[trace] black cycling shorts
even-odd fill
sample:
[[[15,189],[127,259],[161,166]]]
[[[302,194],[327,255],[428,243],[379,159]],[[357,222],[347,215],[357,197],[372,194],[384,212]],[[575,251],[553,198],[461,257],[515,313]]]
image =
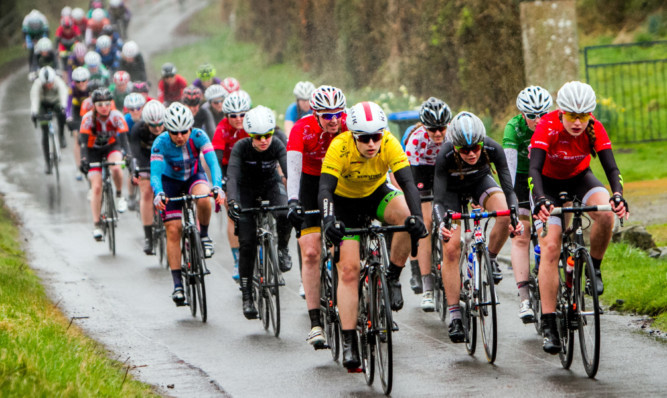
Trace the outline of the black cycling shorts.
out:
[[[120,143],[116,141],[112,144],[101,147],[95,148],[88,148],[88,159],[87,159],[89,163],[98,163],[106,160],[111,153],[116,152],[122,153]],[[95,167],[91,168],[89,172],[101,172],[101,167]]]
[[[304,211],[315,210],[319,210],[318,195],[320,176],[316,176],[303,173],[301,175],[299,195],[301,204]],[[302,223],[300,236],[301,236],[311,233],[319,233],[321,229],[320,214],[317,214],[305,214],[303,223]]]
[[[388,203],[396,196],[404,194],[395,188],[390,187],[388,184],[383,184],[368,196],[361,198],[348,198],[340,196],[334,194],[334,211],[337,219],[343,222],[347,228],[360,228],[366,226],[369,220],[375,219],[384,222],[384,212]]]
[[[514,188],[514,191],[517,197],[519,203],[519,208],[529,209],[531,208],[530,203],[520,204],[523,202],[530,202],[530,192],[528,184],[528,179],[529,175],[524,173],[517,173],[516,176]]]
[[[502,193],[502,191],[496,182],[490,174],[487,174],[483,177],[474,181],[474,184],[470,184],[465,188],[460,190],[448,189],[442,196],[442,201],[445,207],[445,211],[450,210],[457,211],[455,212],[461,211],[463,203],[462,204],[461,198],[472,198],[473,202],[484,206],[487,198],[493,194],[498,193]]]
[[[555,206],[562,206],[563,204],[560,198],[560,192],[567,192],[570,198],[576,198],[585,203],[588,195],[595,191],[606,190],[604,186],[595,176],[590,168],[571,178],[560,180],[542,176],[542,181],[545,197],[554,202]]]

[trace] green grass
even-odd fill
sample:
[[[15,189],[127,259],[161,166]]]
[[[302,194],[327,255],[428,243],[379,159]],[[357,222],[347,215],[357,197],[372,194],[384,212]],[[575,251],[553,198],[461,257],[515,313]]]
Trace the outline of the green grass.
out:
[[[663,246],[667,246],[667,224],[661,224],[657,225],[650,225],[646,227],[647,230],[652,236],[656,245],[659,247]]]
[[[4,48],[0,48],[0,68],[1,68],[8,63],[14,61],[14,60],[22,57],[27,60],[27,50],[23,49],[21,45],[17,45],[13,46]]]
[[[0,286],[0,397],[55,397],[101,396],[110,397],[155,396],[151,387],[134,380],[127,373],[122,364],[108,358],[108,352],[99,344],[84,335],[75,325],[69,326],[69,322],[47,298],[38,278],[29,268],[18,241],[18,233],[9,214],[0,201]]]
[[[646,253],[638,249],[631,247],[626,244],[616,244],[612,243],[606,253],[603,268],[603,276],[605,283],[605,292],[601,299],[607,305],[615,305],[617,300],[624,300],[619,309],[640,314],[645,314],[656,318],[654,327],[663,330],[667,330],[667,261],[650,258]]]

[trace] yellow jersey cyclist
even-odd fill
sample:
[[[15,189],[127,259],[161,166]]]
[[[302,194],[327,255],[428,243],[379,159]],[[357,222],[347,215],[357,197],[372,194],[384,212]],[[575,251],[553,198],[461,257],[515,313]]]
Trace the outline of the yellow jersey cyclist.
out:
[[[537,125],[541,119],[549,110],[553,102],[550,93],[545,89],[539,86],[529,86],[521,91],[517,96],[516,105],[521,113],[510,120],[505,127],[502,143],[510,172],[515,193],[520,204],[529,202],[528,172],[529,166],[529,159],[528,154],[531,139]],[[525,323],[531,323],[535,321],[534,310],[531,306],[529,296],[530,233],[524,233],[512,239],[511,262],[520,299],[519,318]],[[525,231],[530,231],[530,204],[519,205],[518,211],[519,219],[523,225]]]
[[[323,160],[318,200],[324,224],[324,232],[333,245],[340,245],[340,261],[336,264],[338,272],[338,306],[343,336],[343,365],[349,369],[356,369],[360,366],[356,329],[358,306],[358,286],[360,274],[360,258],[358,237],[345,237],[344,227],[363,227],[369,217],[394,225],[406,224],[408,232],[395,233],[392,241],[390,264],[386,275],[392,310],[398,311],[403,307],[403,301],[399,277],[410,252],[411,234],[416,240],[427,234],[422,218],[419,193],[413,179],[408,160],[398,141],[387,128],[387,118],[380,106],[372,102],[363,102],[353,106],[348,112],[347,125],[350,131],[339,134],[331,143]],[[402,192],[387,184],[386,175],[391,169]],[[415,223],[407,222],[414,217]]]
[[[529,171],[532,196],[534,203],[533,211],[538,231],[542,230],[542,222],[549,221],[548,236],[540,238],[541,258],[538,277],[542,311],[543,341],[543,350],[551,354],[556,354],[562,350],[556,323],[556,301],[558,282],[557,264],[561,249],[561,238],[562,228],[560,218],[549,216],[554,204],[562,205],[558,193],[565,191],[578,198],[587,206],[610,204],[618,217],[629,217],[627,204],[623,196],[622,178],[614,158],[609,138],[602,124],[591,115],[596,107],[596,94],[590,85],[577,81],[565,83],[558,93],[557,102],[559,109],[544,116],[536,128],[531,141],[531,151]],[[599,296],[603,293],[600,265],[611,238],[614,223],[613,214],[609,212],[589,212],[592,219],[590,253],[596,275],[594,284]],[[589,166],[591,157],[599,157],[613,193],[611,199],[608,191],[593,174]]]

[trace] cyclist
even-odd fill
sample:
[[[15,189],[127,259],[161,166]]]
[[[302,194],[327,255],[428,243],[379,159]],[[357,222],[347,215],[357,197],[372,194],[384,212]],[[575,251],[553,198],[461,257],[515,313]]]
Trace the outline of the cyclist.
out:
[[[516,207],[517,200],[513,190],[510,174],[502,147],[487,135],[482,121],[475,115],[464,111],[454,117],[447,130],[447,141],[442,145],[436,161],[433,187],[434,195],[434,203],[444,211],[462,211],[461,197],[469,196],[477,203],[489,211],[508,210],[508,205]],[[434,221],[441,225],[440,232],[443,243],[443,282],[450,317],[449,336],[452,342],[459,343],[464,341],[464,332],[459,304],[459,300],[461,284],[459,266],[460,250],[460,228],[445,229],[441,220],[436,218]],[[488,249],[493,267],[494,282],[498,283],[502,277],[495,263],[497,254],[511,232],[515,231],[508,217],[497,218],[489,239]],[[496,167],[501,187],[500,189],[492,176],[491,162]],[[524,227],[519,222],[515,232],[520,233]]]
[[[142,55],[139,51],[138,45],[133,41],[129,41],[123,44],[121,52],[121,58],[119,64],[119,69],[128,72],[134,81],[146,81],[147,78],[144,60]]]
[[[202,90],[192,84],[183,90],[183,95],[181,99],[181,103],[187,106],[193,114],[194,120],[194,127],[204,130],[211,140],[215,132],[216,127],[214,123],[212,114],[206,109],[202,109],[200,105],[201,105],[203,98]]]
[[[117,70],[119,64],[120,58],[118,51],[113,46],[112,39],[108,36],[103,34],[99,36],[96,42],[96,51],[100,54],[102,63],[111,73]]]
[[[36,71],[43,67],[48,66],[52,67],[54,70],[58,70],[58,57],[53,49],[53,45],[50,39],[45,37],[38,40],[34,47],[34,53],[31,72],[32,72],[36,75]]]
[[[86,30],[88,24],[88,20],[83,9],[79,7],[72,8],[72,12],[71,16],[74,21],[75,24],[78,28],[82,35],[83,34],[84,34]]]
[[[136,160],[137,167],[142,168],[150,167],[151,149],[154,141],[164,130],[164,121],[165,107],[158,101],[152,100],[145,104],[141,113],[141,120],[134,125],[130,132],[129,140],[132,157]],[[152,245],[153,199],[153,192],[150,185],[150,172],[139,172],[139,179],[133,179],[134,184],[138,184],[141,194],[139,207],[145,236],[143,251],[148,255],[154,254],[154,249]]]
[[[124,152],[128,154],[128,145],[127,136],[128,128],[121,112],[111,109],[113,103],[111,93],[108,89],[103,87],[95,90],[92,94],[93,109],[85,114],[81,123],[80,132],[81,154],[81,162],[80,169],[83,174],[87,174],[92,189],[91,208],[94,225],[93,236],[96,241],[101,241],[103,237],[102,226],[100,222],[102,187],[102,180],[101,167],[90,168],[90,163],[96,163],[106,160],[110,162],[118,162],[122,161],[121,147]],[[123,178],[120,166],[114,165],[109,167],[116,190],[117,211],[121,213],[127,211],[127,203],[122,195],[122,182]]]
[[[118,27],[119,31],[123,33],[123,37],[127,36],[127,31],[131,15],[130,11],[125,4],[123,0],[109,0],[108,7],[109,18],[111,23],[112,24]]]
[[[153,99],[153,98],[148,95],[149,91],[149,83],[142,81],[134,81],[132,84],[132,92],[139,93],[143,95],[147,102]]]
[[[164,63],[161,69],[162,77],[158,83],[158,100],[167,106],[172,102],[181,100],[183,94],[183,90],[187,87],[187,82],[183,76],[176,74],[177,70],[175,66],[171,63]]]
[[[102,30],[102,34],[110,37],[112,42],[112,47],[114,51],[120,52],[123,45],[123,41],[119,33],[115,30],[115,26],[111,24],[104,26]]]
[[[230,157],[227,172],[227,187],[229,216],[238,225],[240,287],[242,292],[243,306],[243,314],[248,319],[256,319],[258,314],[252,296],[252,279],[257,242],[257,227],[253,214],[239,214],[239,209],[255,207],[260,199],[269,201],[271,206],[286,205],[286,196],[280,184],[281,178],[276,167],[286,170],[286,153],[284,145],[281,141],[273,138],[275,123],[273,112],[268,108],[259,106],[247,112],[243,122],[244,129],[250,137],[240,140],[235,144]],[[288,271],[285,261],[291,231],[284,211],[275,212],[278,237],[279,267],[282,272]]]
[[[358,289],[360,270],[359,245],[358,237],[345,237],[344,227],[363,227],[369,218],[396,225],[405,223],[408,232],[395,233],[392,242],[390,263],[387,271],[387,281],[392,310],[398,311],[402,308],[403,302],[399,278],[410,251],[410,236],[418,240],[427,234],[422,218],[419,195],[410,170],[408,159],[399,142],[388,129],[386,116],[380,106],[372,102],[361,102],[348,110],[347,127],[351,130],[338,135],[331,143],[323,160],[318,199],[323,217],[324,232],[333,245],[340,245],[340,261],[336,264],[338,271],[338,306],[343,336],[343,365],[349,369],[356,369],[360,366],[356,330],[359,300]],[[386,183],[386,175],[390,169],[393,173],[403,193]]]
[[[192,128],[194,122],[190,109],[178,102],[174,102],[165,110],[164,123],[169,134],[161,134],[155,139],[151,151],[151,187],[155,193],[154,204],[159,211],[163,212],[167,241],[167,256],[174,284],[172,298],[178,307],[186,304],[181,277],[181,253],[180,242],[182,230],[181,215],[183,201],[168,201],[167,198],[189,193],[196,195],[205,195],[211,192],[206,176],[200,166],[199,153],[202,152],[211,171],[213,183],[213,191],[216,203],[221,206],[224,202],[224,193],[221,189],[221,171],[216,161],[212,146],[206,134],[200,129]],[[197,213],[202,243],[204,247],[205,257],[210,258],[213,254],[213,243],[207,233],[211,216],[211,201],[207,198],[197,200]]]
[[[66,70],[68,75],[68,79],[71,81],[72,77],[72,73],[75,68],[81,67],[85,65],[85,56],[87,52],[87,46],[81,42],[77,42],[73,47],[72,55],[71,53],[67,59]]]
[[[220,84],[230,93],[241,90],[240,84],[236,78],[232,77],[228,77],[224,79],[223,80]]]
[[[142,108],[146,102],[144,96],[138,93],[131,93],[124,98],[123,108],[128,112],[124,116],[125,121],[128,125],[128,129],[131,130],[136,122],[138,122],[141,118]]]
[[[34,46],[37,41],[42,38],[49,38],[49,28],[47,19],[42,13],[35,9],[33,9],[30,13],[25,16],[22,23],[22,31],[24,39],[23,47],[28,49],[28,61],[29,69],[33,71]]]
[[[123,70],[119,70],[113,74],[113,82],[109,88],[114,98],[113,99],[117,109],[122,109],[123,107],[125,98],[132,92],[132,86],[130,83],[130,74]]]
[[[292,93],[296,96],[296,101],[289,105],[285,113],[285,120],[284,125],[285,133],[289,135],[292,128],[296,121],[306,116],[311,115],[313,111],[310,106],[310,99],[316,87],[310,81],[298,81],[294,88]]]
[[[37,79],[34,81],[30,91],[31,113],[31,117],[35,127],[37,123],[37,116],[42,115],[46,113],[53,112],[57,119],[60,142],[61,149],[65,147],[66,143],[64,135],[65,111],[67,105],[68,93],[68,89],[66,83],[58,76],[53,68],[49,66],[45,66],[39,70]],[[51,174],[51,166],[49,155],[49,130],[47,121],[41,121],[42,137],[42,146],[45,159],[45,174]]]
[[[206,101],[201,107],[209,110],[213,118],[215,126],[219,124],[225,116],[223,109],[223,102],[225,98],[229,93],[219,84],[213,84],[207,88],[204,94]]]
[[[554,204],[560,206],[559,192],[566,191],[580,199],[587,206],[610,204],[618,217],[629,217],[627,202],[623,197],[623,181],[615,161],[608,136],[603,126],[592,114],[596,107],[596,94],[590,85],[577,81],[573,81],[564,84],[559,91],[557,98],[558,109],[543,116],[532,137],[529,171],[533,202],[533,216],[541,222],[535,226],[540,230],[547,219],[550,224],[546,238],[540,238],[541,260],[538,274],[542,312],[541,320],[544,333],[543,350],[554,355],[561,351],[561,344],[556,325],[556,298],[558,287],[557,265],[560,252],[562,227],[559,218],[549,216]],[[592,223],[590,253],[595,271],[594,286],[600,296],[604,292],[600,266],[611,237],[614,222],[613,214],[606,212],[591,212]],[[589,166],[591,157],[599,157],[613,193],[612,197],[603,185],[593,174]]]
[[[89,84],[90,72],[84,67],[77,67],[72,73],[66,112],[66,122],[73,136],[74,145],[73,148],[75,164],[80,165],[81,152],[80,145],[75,144],[79,141],[78,133],[81,123],[81,118],[80,113],[82,104],[90,94]],[[82,175],[77,173],[76,178],[81,181]]]
[[[66,70],[69,56],[73,49],[74,44],[82,39],[82,35],[71,16],[63,16],[61,19],[60,26],[56,29],[55,36],[55,40],[61,63],[62,70]]]
[[[539,86],[529,86],[519,93],[515,104],[521,113],[510,120],[504,130],[503,145],[515,192],[519,203],[529,202],[528,172],[529,166],[528,150],[533,133],[542,116],[546,115],[552,104],[552,98],[547,90]],[[520,298],[519,318],[525,323],[535,322],[534,312],[529,299],[529,294],[530,232],[516,237],[511,242],[511,262]],[[529,205],[519,204],[518,212],[519,218],[526,231],[530,231],[531,225],[530,219],[531,213]]]
[[[109,72],[103,64],[101,58],[100,54],[94,51],[90,51],[86,53],[84,58],[85,62],[85,66],[89,71],[91,75],[90,80],[100,80],[105,87],[108,87],[110,83],[110,76]]]
[[[84,35],[84,40],[87,46],[91,48],[95,47],[97,39],[102,33],[103,27],[110,23],[106,15],[106,12],[101,8],[96,8],[92,10],[91,15],[88,20]]]
[[[220,84],[221,80],[215,76],[216,72],[215,68],[209,64],[202,64],[197,70],[197,79],[194,80],[192,84],[197,87],[204,93],[211,85],[216,84]]]
[[[405,150],[409,160],[414,179],[421,196],[429,196],[433,194],[433,183],[436,158],[444,141],[447,130],[447,125],[451,121],[452,115],[450,107],[443,101],[435,97],[431,97],[421,105],[419,114],[420,122],[410,135]],[[422,310],[428,312],[434,311],[435,307],[434,298],[434,281],[431,272],[431,238],[425,238],[420,241],[418,251],[417,260],[410,260],[411,268],[417,268],[419,281],[413,284],[411,278],[411,286],[417,285],[423,289],[421,305]],[[427,230],[431,231],[432,211],[432,202],[422,202],[421,208]]]
[[[311,329],[307,339],[308,343],[319,349],[326,343],[320,319],[320,267],[321,244],[320,215],[302,216],[299,209],[318,210],[317,194],[322,166],[322,161],[331,142],[341,131],[346,131],[345,118],[346,97],[341,90],[332,86],[324,85],[317,88],[311,95],[309,103],[313,110],[313,114],[297,120],[290,133],[287,148],[288,175],[287,186],[289,210],[288,217],[296,230],[301,253],[302,265],[302,286],[311,323]]]

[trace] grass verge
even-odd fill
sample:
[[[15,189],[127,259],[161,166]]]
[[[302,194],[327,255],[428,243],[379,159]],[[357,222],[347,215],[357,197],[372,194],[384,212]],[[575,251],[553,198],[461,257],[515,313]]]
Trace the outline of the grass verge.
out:
[[[667,261],[650,258],[645,252],[623,243],[617,244],[612,243],[606,253],[603,268],[603,276],[605,283],[605,292],[601,299],[606,305],[610,305],[619,310],[649,315],[656,318],[653,327],[665,331],[667,330]],[[621,304],[616,300],[623,300]]]
[[[83,396],[132,397],[157,396],[149,385],[138,382],[128,375],[123,364],[108,358],[106,350],[100,344],[85,336],[80,329],[70,323],[56,307],[47,298],[38,278],[28,266],[23,252],[18,241],[18,232],[10,215],[0,199],[0,298],[0,397],[26,397],[49,396],[70,397]]]

